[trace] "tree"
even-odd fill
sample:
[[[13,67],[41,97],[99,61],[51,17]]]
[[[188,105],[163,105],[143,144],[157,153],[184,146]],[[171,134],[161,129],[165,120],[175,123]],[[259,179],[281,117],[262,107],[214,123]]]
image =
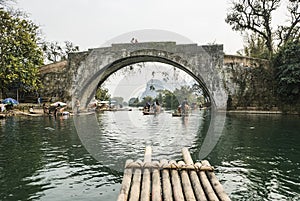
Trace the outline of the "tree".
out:
[[[59,44],[60,43],[56,41],[54,42],[44,42],[42,45],[42,47],[45,57],[47,63],[52,62],[57,62],[62,60],[66,60],[69,53],[79,51],[79,47],[74,45],[73,43],[69,41],[65,41],[63,46]]]
[[[191,102],[195,102],[197,98],[196,97],[192,88],[188,86],[181,86],[181,88],[180,89],[176,89],[175,88],[174,93],[178,99],[179,103],[180,103],[185,100],[185,97],[191,104]]]
[[[269,57],[270,59],[274,52],[274,40],[280,40],[277,42],[279,46],[284,44],[293,38],[299,38],[299,25],[300,19],[299,4],[299,0],[289,0],[287,8],[290,14],[289,25],[285,26],[279,26],[274,32],[271,25],[272,21],[272,14],[280,5],[281,0],[233,0],[232,5],[228,14],[225,20],[227,23],[231,25],[233,30],[242,32],[247,31],[257,34],[258,38],[262,39],[265,43],[268,50]]]
[[[1,93],[4,95],[13,86],[18,89],[26,91],[34,91],[38,89],[40,84],[38,76],[38,67],[43,64],[43,55],[41,50],[38,45],[38,28],[32,21],[28,20],[23,17],[18,15],[14,15],[6,11],[2,8],[0,8],[0,45],[0,73]]]
[[[255,33],[251,35],[247,35],[246,43],[244,46],[244,52],[245,56],[258,58],[263,59],[269,59],[269,51],[267,47],[266,46],[265,40],[256,34]]]
[[[280,41],[279,46],[284,45],[289,42],[293,41],[298,40],[300,39],[300,7],[299,0],[290,0],[290,2],[287,7],[287,8],[289,15],[289,26],[282,26],[284,25],[278,26],[277,34],[279,41]]]
[[[274,64],[276,72],[277,88],[277,92],[282,100],[289,103],[292,103],[299,100],[300,96],[300,56],[299,58],[300,52],[300,39],[299,41],[289,42],[279,50],[275,57]]]
[[[138,102],[138,106],[145,106],[148,101],[150,104],[154,102],[153,98],[151,96],[147,96],[145,97],[144,97],[142,101],[139,103]]]
[[[173,92],[166,90],[164,90],[163,93],[164,94],[163,97],[163,103],[164,107],[168,108],[173,109],[177,108],[179,104],[179,102],[176,96]]]
[[[99,88],[98,86],[95,97],[97,100],[106,101],[110,100],[111,95],[108,93],[108,89],[103,88],[100,86]]]

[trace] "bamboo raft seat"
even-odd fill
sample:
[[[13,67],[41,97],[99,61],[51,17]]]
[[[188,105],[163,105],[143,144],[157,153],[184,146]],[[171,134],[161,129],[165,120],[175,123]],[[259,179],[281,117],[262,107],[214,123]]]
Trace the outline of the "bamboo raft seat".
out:
[[[118,201],[196,201],[211,201],[209,200],[218,201],[230,201],[230,199],[224,190],[221,184],[216,177],[214,173],[214,169],[207,160],[202,160],[204,161],[194,163],[187,148],[183,148],[182,151],[184,161],[177,162],[172,160],[170,161],[164,159],[159,161],[152,161],[151,154],[151,147],[147,146],[145,152],[144,161],[139,160],[135,161],[131,160],[126,161],[122,184],[120,192],[118,197]]]

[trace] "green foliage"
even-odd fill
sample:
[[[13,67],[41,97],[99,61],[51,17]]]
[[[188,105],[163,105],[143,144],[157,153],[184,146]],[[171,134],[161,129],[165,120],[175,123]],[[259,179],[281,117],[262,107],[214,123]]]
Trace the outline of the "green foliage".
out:
[[[57,62],[62,60],[66,60],[69,53],[75,52],[79,51],[79,47],[74,45],[73,43],[69,41],[65,41],[64,44],[65,45],[60,45],[57,41],[55,42],[44,42],[42,45],[42,47],[47,64],[49,62]]]
[[[176,109],[180,104],[186,98],[189,103],[195,103],[202,104],[205,102],[203,96],[196,95],[196,93],[191,87],[187,86],[181,86],[181,88],[180,89],[176,89],[172,92],[168,90],[160,90],[159,93],[156,98],[154,98],[150,96],[145,97],[140,102],[138,98],[131,98],[129,101],[129,105],[132,106],[145,106],[147,102],[151,102],[149,103],[151,104],[156,100],[164,107],[168,109]]]
[[[134,97],[132,98],[130,98],[129,102],[128,100],[128,105],[131,106],[137,106],[138,102],[139,104],[139,99]]]
[[[191,87],[187,86],[181,86],[181,88],[179,89],[175,89],[174,92],[171,92],[167,90],[163,91],[163,105],[167,108],[173,109],[177,108],[179,104],[183,102],[185,98],[187,99],[188,103],[196,103],[200,104],[202,99],[199,95],[196,95],[196,93]]]
[[[173,92],[166,90],[164,91],[163,92],[163,106],[169,109],[174,109],[178,107],[179,103],[179,102],[176,96]]]
[[[282,100],[286,102],[291,103],[299,100],[300,96],[300,45],[300,41],[296,41],[288,43],[279,50],[275,57],[274,61],[274,65],[276,72],[277,92]]]
[[[0,75],[1,89],[3,94],[13,86],[22,90],[27,91],[33,91],[38,89],[40,84],[38,77],[38,67],[43,64],[43,57],[41,49],[37,46],[38,38],[38,27],[31,21],[23,18],[19,16],[15,16],[4,10],[0,8],[0,45]]]
[[[147,97],[144,97],[142,101],[139,103],[138,102],[138,106],[145,106],[148,101],[150,104],[155,100],[150,96],[145,96]]]
[[[106,101],[110,100],[111,95],[108,93],[108,89],[102,88],[103,87],[98,87],[96,93],[95,97],[97,100]]]
[[[187,86],[181,86],[181,88],[180,89],[176,89],[175,88],[174,93],[178,99],[179,102],[181,103],[186,98],[189,103],[194,102],[196,102],[197,98],[195,94],[195,93],[191,87]]]
[[[253,35],[249,35],[248,34],[246,43],[244,46],[244,50],[245,56],[257,58],[264,59],[269,59],[269,51],[267,47],[266,46],[266,42],[263,38],[256,34],[251,34]]]
[[[144,107],[148,101],[149,102],[151,103],[153,102],[153,98],[149,96],[144,97],[140,102],[139,98],[131,98],[129,101],[129,106],[138,107]]]

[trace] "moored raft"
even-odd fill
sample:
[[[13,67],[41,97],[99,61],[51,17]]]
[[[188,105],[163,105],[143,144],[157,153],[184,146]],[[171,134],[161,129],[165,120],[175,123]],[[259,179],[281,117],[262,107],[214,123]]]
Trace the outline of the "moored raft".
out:
[[[118,198],[118,201],[145,201],[163,201],[161,200],[170,201],[186,201],[184,200],[193,201],[211,200],[218,201],[229,201],[230,199],[219,182],[214,173],[214,168],[210,165],[208,161],[204,160],[200,162],[194,163],[187,148],[183,148],[182,151],[184,161],[178,161],[180,162],[164,160],[156,161],[152,161],[151,154],[151,147],[147,146],[145,152],[144,161],[139,160],[135,161],[131,160],[126,161],[122,185]]]

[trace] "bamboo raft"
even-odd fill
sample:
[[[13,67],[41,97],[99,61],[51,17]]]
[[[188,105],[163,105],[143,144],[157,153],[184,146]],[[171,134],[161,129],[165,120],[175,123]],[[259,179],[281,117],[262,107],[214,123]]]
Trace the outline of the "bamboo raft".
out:
[[[126,161],[122,184],[120,192],[118,197],[118,201],[174,201],[213,201],[230,201],[230,199],[224,190],[221,184],[216,177],[214,173],[214,168],[210,165],[208,161],[204,160],[200,162],[194,163],[187,148],[183,148],[182,151],[184,162],[182,161],[177,162],[173,161],[161,160],[160,162],[152,160],[151,153],[152,155],[151,147],[147,146],[145,152],[144,161],[139,160],[135,161],[131,160]]]

